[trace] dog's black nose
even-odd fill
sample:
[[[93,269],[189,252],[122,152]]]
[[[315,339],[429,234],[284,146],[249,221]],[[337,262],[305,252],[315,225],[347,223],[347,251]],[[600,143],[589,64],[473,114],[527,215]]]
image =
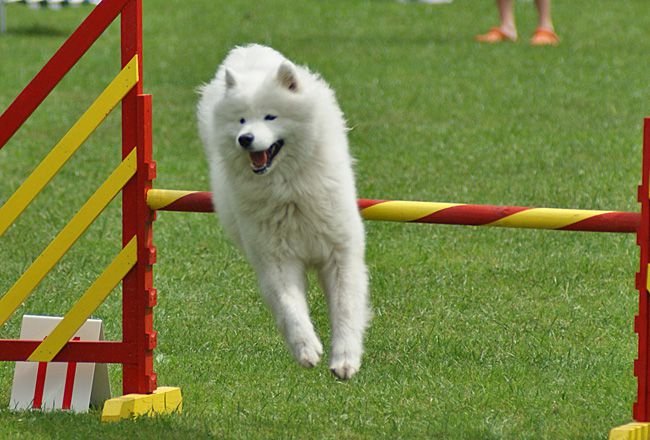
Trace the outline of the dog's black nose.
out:
[[[240,135],[238,138],[238,142],[243,148],[247,148],[251,146],[254,140],[254,138],[253,134],[248,133],[246,134]]]

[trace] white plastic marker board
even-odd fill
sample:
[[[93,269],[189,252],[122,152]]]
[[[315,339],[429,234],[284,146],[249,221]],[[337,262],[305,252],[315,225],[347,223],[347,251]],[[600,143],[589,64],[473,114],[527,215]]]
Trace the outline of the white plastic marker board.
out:
[[[61,409],[77,412],[87,412],[90,404],[100,406],[105,400],[110,399],[110,386],[108,378],[107,364],[63,362],[16,362],[15,370],[9,408],[13,410],[38,409],[46,411]],[[58,317],[23,315],[20,339],[41,340],[51,333],[62,318]],[[98,341],[104,339],[102,321],[97,319],[88,319],[72,338],[78,340]]]

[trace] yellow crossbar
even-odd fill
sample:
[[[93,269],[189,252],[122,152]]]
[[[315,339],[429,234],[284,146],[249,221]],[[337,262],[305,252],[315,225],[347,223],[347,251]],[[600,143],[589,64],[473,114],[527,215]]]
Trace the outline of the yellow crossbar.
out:
[[[27,270],[0,300],[0,325],[1,327],[14,312],[29,296],[32,291],[65,253],[77,240],[136,172],[136,148],[131,152],[100,187],[89,199]]]
[[[139,79],[137,57],[135,55],[109,85],[41,162],[31,174],[0,209],[0,236],[1,236],[69,159],[80,146],[102,122],[112,110],[133,87]]]
[[[39,346],[35,350],[27,360],[37,362],[50,362],[59,352],[68,341],[72,339],[74,335],[87,319],[99,306],[113,289],[135,264],[137,260],[137,240],[135,235],[118,255],[63,318],[63,319]]]

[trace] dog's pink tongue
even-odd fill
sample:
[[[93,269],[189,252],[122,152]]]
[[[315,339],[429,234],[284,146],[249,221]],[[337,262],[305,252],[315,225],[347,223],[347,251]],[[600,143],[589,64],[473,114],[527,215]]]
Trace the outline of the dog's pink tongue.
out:
[[[256,152],[250,153],[250,158],[252,163],[255,168],[261,168],[265,166],[267,162],[267,155],[266,151],[262,151],[260,152]]]

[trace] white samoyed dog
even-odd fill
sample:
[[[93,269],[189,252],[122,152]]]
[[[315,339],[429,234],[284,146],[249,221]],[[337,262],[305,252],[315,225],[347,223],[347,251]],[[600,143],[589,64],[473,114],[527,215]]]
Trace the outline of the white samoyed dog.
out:
[[[355,185],[344,119],[333,92],[324,80],[304,67],[295,65],[274,49],[259,45],[234,48],[219,67],[213,80],[201,88],[197,112],[199,129],[208,159],[215,208],[225,231],[240,248],[256,272],[262,296],[272,311],[277,325],[297,362],[304,367],[314,367],[320,360],[323,350],[310,318],[306,295],[306,270],[316,268],[327,299],[332,334],[329,367],[338,378],[349,379],[359,370],[363,351],[363,338],[370,316],[368,301],[368,278],[364,258],[364,229],[357,206]]]

